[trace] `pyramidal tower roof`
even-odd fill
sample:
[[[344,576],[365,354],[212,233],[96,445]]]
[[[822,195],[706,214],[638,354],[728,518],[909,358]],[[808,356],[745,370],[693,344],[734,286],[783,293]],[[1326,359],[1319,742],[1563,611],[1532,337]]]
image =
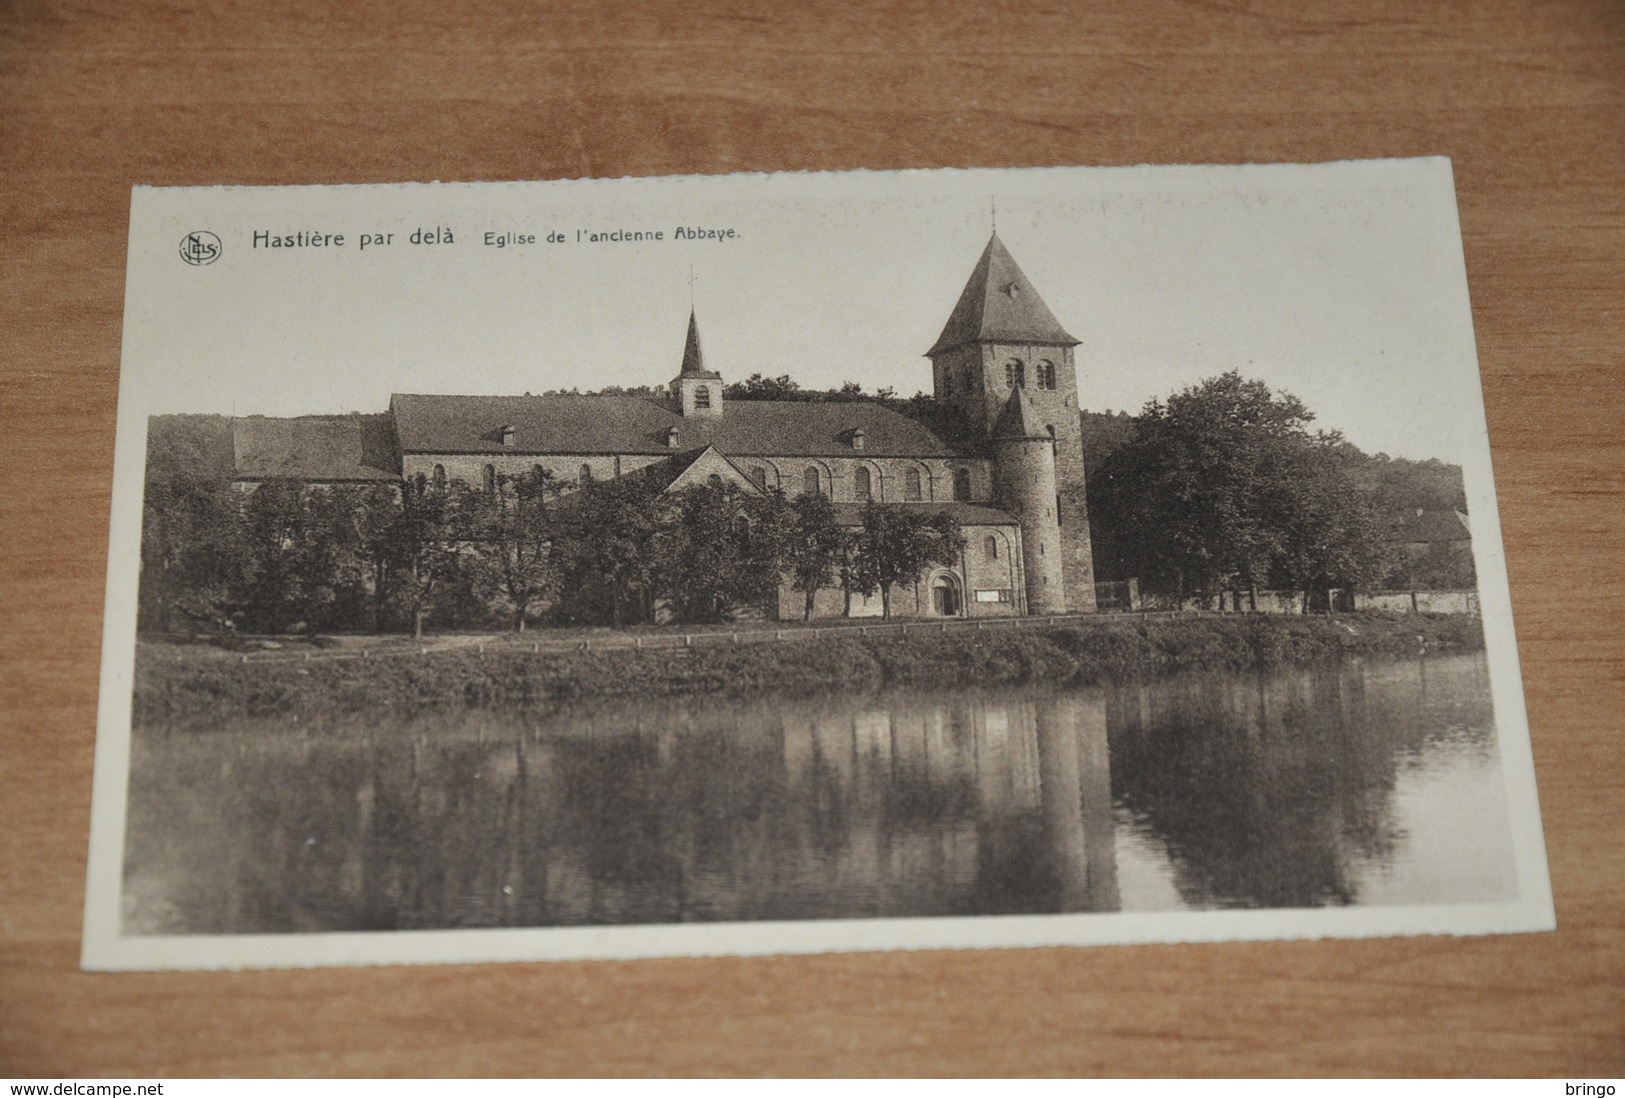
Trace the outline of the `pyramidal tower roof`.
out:
[[[995,439],[1022,439],[1051,437],[1046,429],[1040,424],[1038,416],[1024,388],[1017,385],[994,424],[991,437]]]
[[[707,371],[704,366],[695,312],[691,309],[686,340],[679,377],[703,378],[713,380],[720,379],[720,374],[713,371]]]
[[[1063,328],[995,233],[986,246],[941,334],[926,357],[933,356],[967,343],[984,342],[1035,343],[1073,347],[1080,342]]]

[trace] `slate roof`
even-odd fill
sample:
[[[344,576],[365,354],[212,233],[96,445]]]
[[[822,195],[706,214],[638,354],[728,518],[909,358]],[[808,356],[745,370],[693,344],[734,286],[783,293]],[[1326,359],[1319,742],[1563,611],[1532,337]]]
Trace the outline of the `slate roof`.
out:
[[[645,397],[569,395],[508,397],[395,394],[390,401],[401,448],[407,453],[668,454],[667,433],[675,425],[682,452],[714,444],[724,455],[847,456],[855,453],[849,439],[854,428],[865,431],[865,456],[950,457],[957,453],[923,424],[874,402],[727,401],[721,416],[685,418],[662,403]],[[502,446],[502,426],[514,427],[513,445]]]
[[[950,514],[963,526],[1011,526],[1020,525],[1018,519],[1006,512],[990,506],[958,502],[920,502],[916,503],[887,503],[886,506],[928,515],[939,514]],[[838,502],[832,505],[838,523],[847,526],[861,526],[865,504]]]
[[[645,481],[653,487],[663,491],[667,489],[713,448],[702,447],[681,453],[624,474],[617,478],[618,482],[631,484]],[[718,452],[718,457],[734,470],[742,482],[741,486],[749,495],[758,496],[763,494],[748,474],[724,454]]]
[[[390,418],[387,414],[350,414],[286,418],[250,417],[233,419],[231,426],[236,479],[259,480],[285,477],[318,482],[399,481],[400,473]]]
[[[721,380],[719,373],[705,370],[695,313],[691,310],[683,358],[680,370],[680,376],[713,380]]]
[[[1024,387],[1016,386],[995,423],[991,437],[1005,439],[1019,439],[1052,437],[1039,424],[1038,418]]]
[[[986,247],[937,341],[925,355],[930,357],[967,343],[990,342],[1033,343],[1075,347],[1080,342],[1063,328],[995,233]]]
[[[1467,515],[1455,510],[1420,510],[1393,524],[1388,540],[1403,543],[1432,543],[1470,541],[1470,528]]]

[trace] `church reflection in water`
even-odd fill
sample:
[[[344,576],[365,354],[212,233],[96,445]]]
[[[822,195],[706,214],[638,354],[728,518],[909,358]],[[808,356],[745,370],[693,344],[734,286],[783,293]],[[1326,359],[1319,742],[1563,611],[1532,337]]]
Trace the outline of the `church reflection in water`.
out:
[[[266,727],[245,727],[224,738],[185,733],[139,737],[126,879],[128,932],[227,932],[605,924],[1116,910],[1118,906],[1104,697],[1087,692],[1032,701],[1015,698],[854,708],[682,703],[564,716],[525,726],[486,714],[456,713],[387,730],[348,728],[302,736]]]
[[[835,698],[814,702],[671,701],[534,716],[459,710],[387,721],[371,716],[317,728],[253,721],[225,730],[140,729],[134,740],[125,872],[125,932],[137,934],[619,924],[1437,902],[1506,898],[1514,889],[1509,833],[1483,662],[1457,658],[1257,675],[1203,675],[1057,692]]]

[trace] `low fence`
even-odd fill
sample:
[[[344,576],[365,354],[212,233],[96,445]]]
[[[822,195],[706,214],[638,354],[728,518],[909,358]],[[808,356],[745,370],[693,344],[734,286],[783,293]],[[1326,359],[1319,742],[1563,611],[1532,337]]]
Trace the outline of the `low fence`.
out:
[[[562,638],[517,634],[475,637],[441,635],[423,643],[404,643],[383,638],[379,646],[349,644],[341,649],[328,648],[290,652],[272,650],[221,652],[221,658],[245,662],[281,662],[356,661],[427,656],[455,652],[500,652],[559,653],[615,650],[672,649],[789,642],[841,636],[904,636],[960,632],[1009,631],[1059,625],[1096,626],[1129,618],[1159,620],[1203,616],[1190,610],[968,619],[961,618],[880,623],[847,623],[827,625],[634,634],[608,634]],[[277,638],[239,638],[251,644],[279,645],[290,642]],[[189,658],[184,650],[177,654],[178,659]]]
[[[1286,615],[1323,614],[1328,612],[1377,611],[1464,614],[1480,614],[1478,592],[1465,590],[1439,591],[1407,591],[1363,593],[1345,589],[1309,592],[1307,599],[1303,590],[1260,590],[1225,591],[1207,600],[1194,598],[1182,600],[1154,595],[1146,595],[1139,601],[1142,608],[1227,614],[1254,613]]]

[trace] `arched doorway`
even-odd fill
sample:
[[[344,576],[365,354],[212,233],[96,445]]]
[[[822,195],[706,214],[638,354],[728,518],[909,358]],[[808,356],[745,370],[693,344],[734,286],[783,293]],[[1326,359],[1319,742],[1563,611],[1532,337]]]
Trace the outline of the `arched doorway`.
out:
[[[963,615],[963,599],[957,578],[947,572],[936,576],[931,583],[931,603],[933,613],[938,616],[955,617]]]

